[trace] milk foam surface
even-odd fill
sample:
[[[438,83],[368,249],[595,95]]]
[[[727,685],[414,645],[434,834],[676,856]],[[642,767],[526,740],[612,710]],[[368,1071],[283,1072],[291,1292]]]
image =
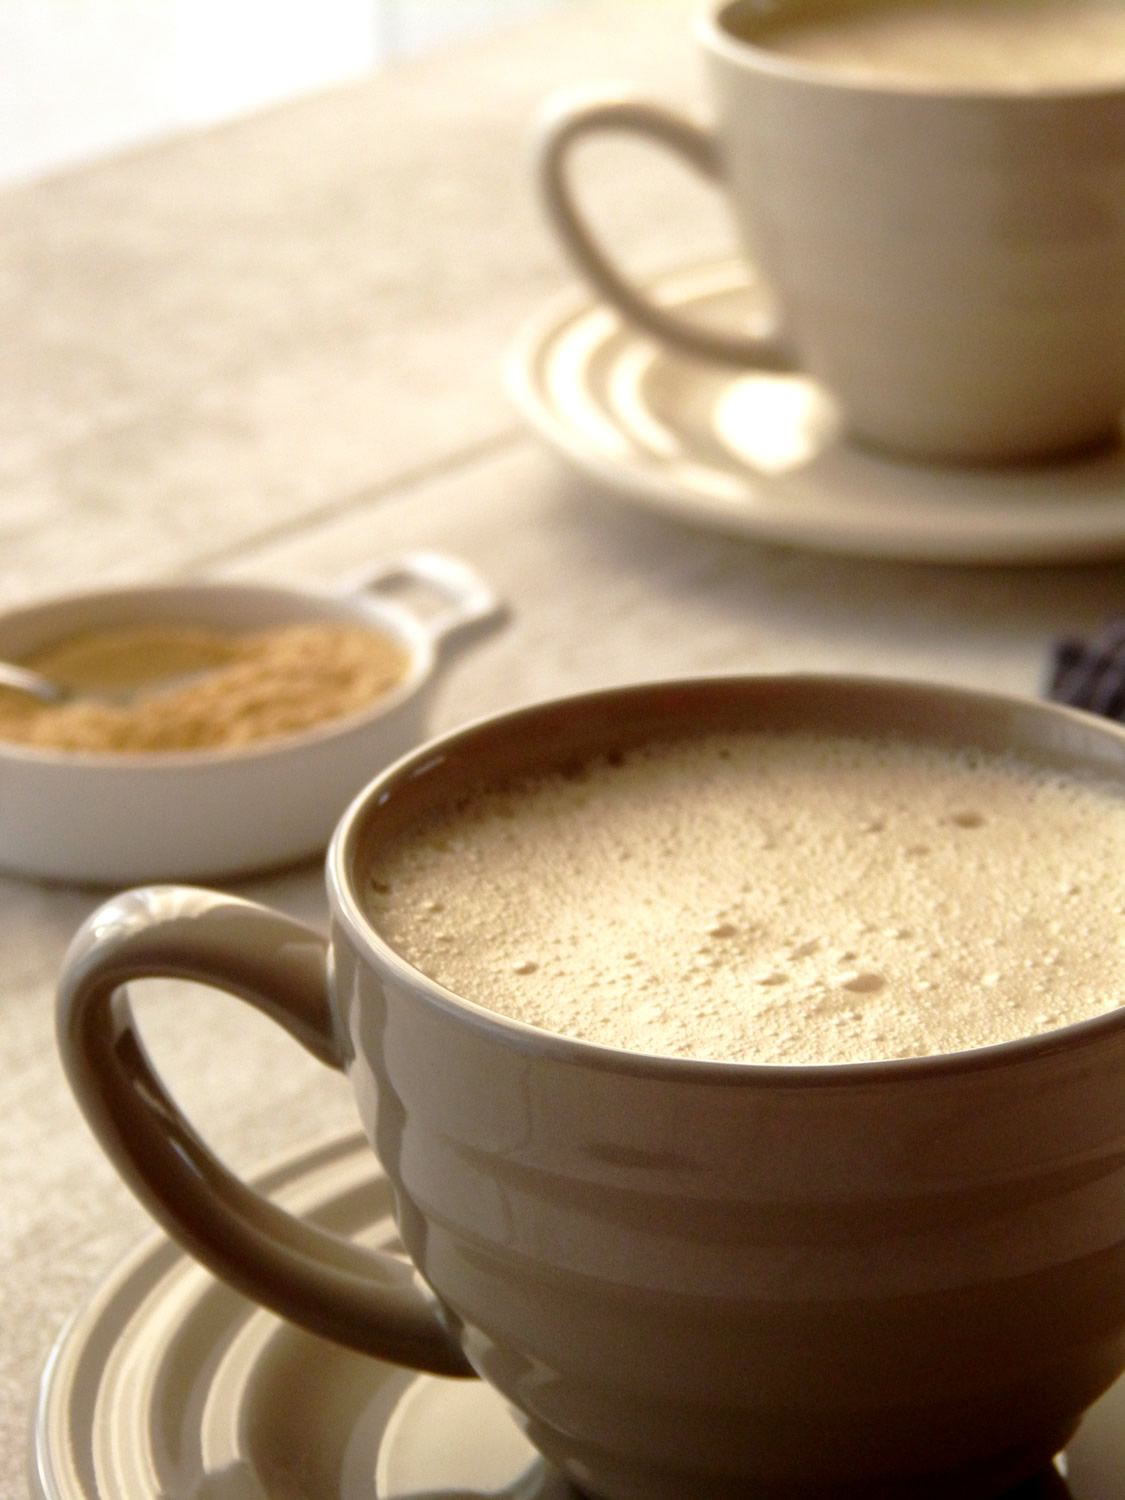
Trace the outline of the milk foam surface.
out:
[[[1021,89],[1115,83],[1125,80],[1125,7],[1117,0],[857,0],[826,10],[815,5],[741,27],[747,36],[765,47],[801,61],[916,82]]]
[[[767,733],[705,737],[643,748],[490,792],[381,854],[369,873],[368,910],[375,927],[414,965],[466,999],[550,1031],[647,1053],[761,1063],[840,1063],[958,1051],[1038,1033],[1112,1009],[1125,999],[1125,794],[1118,786],[1078,780],[1011,757],[857,738]]]

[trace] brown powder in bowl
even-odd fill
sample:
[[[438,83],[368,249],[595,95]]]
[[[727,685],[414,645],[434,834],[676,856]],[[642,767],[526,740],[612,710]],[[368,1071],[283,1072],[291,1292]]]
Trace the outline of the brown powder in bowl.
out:
[[[25,663],[85,691],[114,691],[133,682],[147,682],[130,702],[115,703],[84,696],[61,705],[43,705],[19,692],[0,688],[0,739],[32,746],[91,752],[163,752],[231,748],[290,735],[368,708],[401,681],[410,665],[407,653],[388,636],[359,625],[322,621],[276,627],[242,636],[164,627],[157,631],[116,632],[77,638]],[[164,687],[152,680],[157,661],[168,674],[202,669],[197,677]]]

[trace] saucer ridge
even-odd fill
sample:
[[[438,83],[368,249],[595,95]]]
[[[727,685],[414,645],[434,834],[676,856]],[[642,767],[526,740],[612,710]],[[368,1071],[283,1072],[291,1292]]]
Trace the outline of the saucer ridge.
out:
[[[501,1397],[482,1383],[415,1374],[330,1344],[268,1313],[215,1279],[158,1231],[125,1256],[72,1317],[46,1362],[32,1424],[29,1474],[31,1500],[309,1500],[556,1500],[575,1500],[576,1493],[532,1448]],[[351,1130],[294,1149],[252,1179],[288,1209],[368,1245],[391,1251],[398,1247],[390,1187],[361,1133]],[[1090,1410],[1066,1456],[1066,1481],[1054,1475],[1026,1486],[1009,1500],[1118,1500],[1125,1468],[1125,1377]]]
[[[290,1327],[216,1280],[158,1231],[145,1239],[120,1262],[69,1321],[49,1357],[41,1379],[31,1436],[30,1479],[32,1500],[297,1500],[285,1446],[293,1425],[276,1415],[288,1388],[289,1407],[312,1396],[320,1422],[333,1410],[337,1440],[342,1420],[353,1451],[365,1434],[360,1419],[387,1385],[412,1378]],[[361,1134],[352,1132],[306,1145],[256,1175],[255,1184],[296,1212],[383,1249],[397,1248],[390,1189]],[[341,1500],[371,1500],[370,1483],[348,1489],[336,1474],[342,1456],[325,1435],[301,1459],[315,1466]],[[372,1467],[382,1429],[366,1433]]]
[[[942,563],[994,564],[1074,562],[1125,555],[1125,444],[1043,465],[962,466],[913,464],[848,442],[832,396],[809,378],[738,370],[676,354],[630,326],[604,304],[568,294],[529,319],[509,350],[505,372],[509,396],[530,426],[573,467],[627,500],[685,523],[700,524],[758,540],[856,556]],[[741,261],[728,258],[677,269],[650,280],[651,295],[693,317],[752,326],[768,316],[764,298]]]

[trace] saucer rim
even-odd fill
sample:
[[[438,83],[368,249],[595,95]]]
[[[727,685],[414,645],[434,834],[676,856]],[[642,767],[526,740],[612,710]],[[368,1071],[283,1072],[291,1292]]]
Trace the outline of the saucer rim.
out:
[[[599,347],[619,342],[614,364],[643,348],[681,370],[702,363],[713,376],[725,374],[725,367],[674,353],[631,325],[611,306],[583,287],[572,285],[552,297],[524,321],[510,343],[501,369],[508,398],[534,433],[580,473],[602,485],[614,497],[679,522],[703,526],[749,540],[850,557],[887,561],[984,566],[1078,564],[1125,556],[1125,466],[1119,499],[1081,508],[1081,500],[1064,491],[1052,505],[1026,505],[1014,524],[1002,513],[978,516],[967,526],[963,516],[940,517],[905,500],[901,524],[882,529],[844,505],[836,522],[800,514],[775,477],[731,463],[716,472],[736,480],[744,488],[745,506],[719,500],[680,481],[660,465],[600,452],[557,410],[543,376],[560,341],[595,319],[604,320],[607,330]],[[743,260],[728,253],[694,258],[642,279],[650,294],[666,301],[679,283],[729,272],[732,291],[754,284]],[[885,474],[938,476],[938,466],[912,465],[867,449],[861,457]],[[987,489],[992,475],[987,467],[960,469],[949,467],[950,485],[967,476]],[[625,436],[610,405],[596,400],[599,416]],[[998,466],[994,473],[1003,483],[1019,470]],[[689,308],[695,298],[687,294],[676,305]],[[1010,493],[1005,496],[1005,511],[1014,504]]]
[[[25,1470],[30,1500],[107,1500],[96,1483],[91,1489],[78,1474],[66,1474],[63,1459],[74,1462],[74,1432],[95,1424],[104,1368],[93,1390],[79,1389],[82,1359],[99,1333],[111,1333],[114,1349],[131,1319],[160,1285],[184,1276],[198,1287],[200,1297],[216,1287],[245,1309],[245,1315],[284,1327],[282,1319],[222,1284],[163,1231],[153,1227],[134,1243],[92,1284],[62,1326],[48,1352],[35,1387],[27,1434]],[[298,1193],[315,1186],[318,1177],[354,1165],[356,1184],[383,1186],[389,1195],[389,1182],[361,1129],[350,1126],[315,1135],[271,1155],[247,1175],[246,1181],[262,1194]],[[371,1359],[364,1364],[381,1373],[380,1384],[405,1372]],[[155,1493],[115,1495],[114,1500],[163,1500]],[[330,1195],[322,1206],[331,1208],[339,1195]],[[80,1410],[89,1420],[76,1423],[75,1412]],[[61,1453],[57,1450],[60,1438],[67,1444]]]

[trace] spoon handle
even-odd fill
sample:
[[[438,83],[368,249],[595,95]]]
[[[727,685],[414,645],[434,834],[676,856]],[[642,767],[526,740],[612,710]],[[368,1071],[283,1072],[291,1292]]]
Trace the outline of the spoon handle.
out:
[[[0,661],[0,687],[7,687],[27,694],[45,703],[51,704],[63,701],[68,695],[62,687],[33,670],[15,664]]]

